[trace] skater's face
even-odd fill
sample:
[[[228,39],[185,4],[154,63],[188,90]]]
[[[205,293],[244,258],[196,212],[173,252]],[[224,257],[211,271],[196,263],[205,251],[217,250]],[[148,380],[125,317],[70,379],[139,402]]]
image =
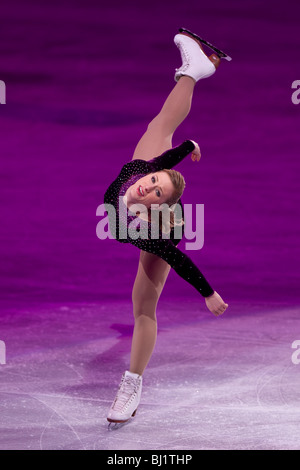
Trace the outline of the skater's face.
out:
[[[168,174],[163,171],[159,171],[161,172],[152,173],[145,176],[139,179],[136,183],[129,187],[128,191],[126,192],[127,200],[127,205],[140,203],[149,209],[151,209],[151,204],[162,204],[166,202],[171,199],[174,192],[174,187],[172,182]]]

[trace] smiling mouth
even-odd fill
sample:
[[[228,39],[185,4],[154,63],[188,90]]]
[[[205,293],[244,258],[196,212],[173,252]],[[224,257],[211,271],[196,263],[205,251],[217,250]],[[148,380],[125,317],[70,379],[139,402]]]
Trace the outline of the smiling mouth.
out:
[[[141,186],[140,185],[137,189],[137,192],[139,196],[144,196],[144,194],[143,190]]]

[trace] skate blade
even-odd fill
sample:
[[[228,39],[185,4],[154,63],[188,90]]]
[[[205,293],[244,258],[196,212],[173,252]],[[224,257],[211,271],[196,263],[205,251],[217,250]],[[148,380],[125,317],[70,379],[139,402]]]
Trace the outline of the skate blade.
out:
[[[109,422],[108,426],[108,430],[113,431],[111,430],[116,430],[121,428],[130,422],[132,418],[136,415],[137,409],[133,412],[132,417],[128,419],[128,420],[120,422],[114,421],[109,420],[111,419],[107,419]]]
[[[199,37],[199,36],[184,28],[179,28],[179,32],[181,33],[183,32],[187,33],[191,36],[200,41],[200,42],[208,47],[216,53],[219,57],[224,59],[228,61],[230,61],[233,59],[225,53],[223,52],[207,41]]]
[[[108,426],[108,430],[111,431],[117,430],[125,426],[128,422],[128,421],[120,423],[113,422],[109,422]]]

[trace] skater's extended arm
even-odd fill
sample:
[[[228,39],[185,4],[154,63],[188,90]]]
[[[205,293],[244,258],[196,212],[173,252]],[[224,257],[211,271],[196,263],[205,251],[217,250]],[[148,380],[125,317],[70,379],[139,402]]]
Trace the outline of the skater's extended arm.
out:
[[[165,169],[170,169],[179,163],[189,154],[194,152],[198,154],[199,147],[195,142],[190,140],[187,140],[178,146],[168,150],[161,155],[154,158],[148,161],[148,164],[153,172],[158,171]],[[200,150],[199,155],[200,157]]]
[[[134,242],[136,246],[145,251],[155,254],[163,259],[174,269],[176,273],[193,286],[205,299],[206,306],[215,316],[219,316],[226,310],[228,306],[217,292],[212,289],[212,288],[202,273],[189,257],[175,246],[172,240],[151,240],[143,241],[139,239]]]
[[[152,239],[144,240],[138,239],[132,242],[132,243],[139,248],[145,251],[155,254],[166,261],[175,271],[181,277],[195,287],[198,292],[204,297],[211,296],[214,292],[214,291],[199,269],[189,257],[175,246],[171,239]]]

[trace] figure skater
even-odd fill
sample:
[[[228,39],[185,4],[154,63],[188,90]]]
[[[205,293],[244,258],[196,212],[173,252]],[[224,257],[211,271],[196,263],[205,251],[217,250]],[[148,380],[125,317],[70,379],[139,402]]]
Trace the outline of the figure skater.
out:
[[[106,419],[111,423],[125,423],[135,414],[140,402],[142,387],[142,376],[152,354],[156,342],[157,330],[156,307],[171,267],[185,280],[195,287],[204,298],[207,308],[216,316],[223,314],[228,305],[212,287],[189,257],[177,248],[180,238],[175,238],[175,229],[184,222],[176,218],[175,207],[182,206],[180,198],[186,185],[182,174],[172,168],[190,154],[192,161],[197,162],[201,156],[198,144],[191,140],[187,140],[177,147],[172,148],[172,139],[174,132],[190,111],[195,83],[214,74],[220,63],[220,55],[214,54],[207,58],[201,46],[201,39],[186,30],[178,30],[183,31],[175,36],[174,41],[180,51],[183,64],[175,73],[176,84],[164,104],[158,115],[152,120],[137,146],[131,161],[124,165],[119,175],[106,191],[104,201],[107,206],[112,205],[116,211],[118,218],[109,217],[111,231],[116,239],[123,243],[131,243],[140,249],[139,263],[132,293],[133,312],[135,320],[129,369],[123,374],[119,389]],[[151,238],[151,230],[153,214],[152,207],[156,209],[161,206],[167,207],[169,212],[169,224],[164,224],[161,217],[155,221],[159,229],[158,236]]]

